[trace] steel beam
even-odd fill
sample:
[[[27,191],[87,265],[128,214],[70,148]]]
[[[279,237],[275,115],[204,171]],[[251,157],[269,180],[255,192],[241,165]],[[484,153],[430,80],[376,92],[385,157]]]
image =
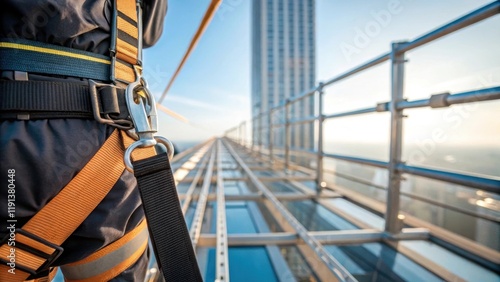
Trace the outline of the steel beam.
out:
[[[203,160],[194,178],[192,179],[191,184],[186,193],[187,194],[183,194],[179,195],[179,198],[184,200],[182,207],[182,211],[185,216],[190,204],[193,197],[193,193],[198,184],[199,180],[201,177],[205,169],[209,159],[207,152],[208,150],[204,153]]]
[[[216,240],[216,281],[230,281],[229,272],[228,247],[227,236],[226,211],[224,185],[222,175],[222,163],[221,142],[219,138],[216,145],[217,155],[217,208],[216,215],[217,213]]]
[[[324,193],[320,195],[314,194],[303,194],[281,193],[275,193],[276,198],[281,201],[299,201],[311,199],[329,199],[342,197],[341,195],[328,191],[329,193]],[[253,194],[231,195],[225,195],[225,201],[260,201],[265,198],[262,194],[258,193],[251,193]],[[217,195],[210,193],[207,197],[207,201],[217,201]],[[197,195],[192,195],[191,198],[192,200],[196,200],[200,197]],[[180,194],[179,197],[181,200],[187,198],[184,194]]]
[[[196,251],[196,248],[201,231],[203,219],[206,207],[207,198],[211,184],[212,172],[214,164],[215,156],[215,147],[212,147],[210,155],[210,159],[203,183],[195,213],[191,226],[190,231],[190,236],[192,241],[193,247]]]
[[[349,245],[356,245],[373,242],[380,242],[384,240],[388,240],[392,242],[396,240],[426,240],[429,236],[429,231],[424,228],[405,228],[396,238],[389,235],[383,231],[375,229],[338,230],[330,231],[311,231],[307,232],[308,236],[313,237],[322,244]],[[227,236],[227,244],[230,246],[254,246],[277,245],[295,245],[304,243],[301,238],[297,233],[289,232],[274,232],[272,233],[264,233],[232,234]],[[214,247],[217,243],[217,235],[213,234],[201,234],[199,242],[199,246],[208,247]]]

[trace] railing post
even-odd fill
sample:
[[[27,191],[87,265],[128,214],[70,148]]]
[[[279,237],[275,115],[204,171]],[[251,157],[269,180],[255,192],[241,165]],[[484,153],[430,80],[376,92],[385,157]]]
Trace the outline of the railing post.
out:
[[[401,174],[397,169],[397,165],[401,162],[402,146],[402,135],[403,111],[397,109],[397,103],[403,100],[404,70],[405,54],[398,51],[403,42],[392,43],[391,60],[391,101],[390,105],[391,119],[390,151],[389,170],[389,182],[387,195],[385,221],[385,231],[394,234],[399,233],[402,227],[401,218],[399,217],[400,199]]]
[[[252,147],[253,151],[257,151],[258,141],[258,128],[257,115],[253,117],[252,122]]]
[[[269,158],[271,164],[272,166],[273,160],[273,132],[272,134],[273,126],[273,121],[272,116],[273,112],[272,108],[269,112],[268,119],[268,131],[269,129],[268,140]]]
[[[317,165],[316,169],[317,181],[316,179],[318,189],[317,190],[318,194],[321,193],[322,189],[326,186],[323,180],[323,124],[324,120],[323,109],[323,93],[324,95],[323,89],[324,85],[321,81],[317,89],[318,97],[318,132],[317,155]]]
[[[262,120],[263,112],[260,112],[259,117],[259,155],[262,156],[262,152],[263,138],[263,133]]]
[[[291,140],[290,131],[290,113],[289,115],[290,107],[290,100],[286,98],[285,109],[285,163],[284,170],[285,168],[285,173],[288,173],[289,169],[290,157],[290,144]]]

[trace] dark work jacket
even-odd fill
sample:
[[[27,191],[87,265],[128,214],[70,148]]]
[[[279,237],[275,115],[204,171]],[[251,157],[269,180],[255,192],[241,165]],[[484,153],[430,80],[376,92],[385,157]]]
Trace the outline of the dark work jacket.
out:
[[[6,235],[7,213],[7,171],[15,168],[16,202],[16,227],[20,227],[57,194],[83,167],[93,156],[114,129],[93,120],[75,119],[47,119],[22,121],[12,120],[0,120],[0,239]],[[0,37],[29,39],[106,55],[109,55],[112,0],[2,0],[0,6]],[[106,245],[118,239],[141,222],[144,216],[135,178],[126,170],[106,197],[66,242],[62,245],[64,252],[54,265],[61,265],[80,260]],[[144,0],[143,46],[151,46],[158,40],[162,32],[163,22],[167,7],[166,0]],[[148,256],[145,252],[142,259],[115,280],[120,281],[142,280]],[[53,77],[45,75],[29,74],[29,80],[73,81],[86,84],[85,79]],[[0,70],[2,80],[10,80],[14,77],[11,72]],[[57,226],[59,222],[54,222],[47,229]],[[88,193],[92,193],[95,187],[88,187]],[[102,175],[106,175],[106,168],[102,167]],[[138,273],[134,267],[142,269]]]
[[[110,29],[112,17],[112,5],[113,1],[109,0],[2,0],[0,5],[0,38],[20,38],[38,41],[101,54],[109,56],[110,38]],[[160,38],[163,28],[163,20],[166,14],[167,6],[167,0],[143,0],[143,43],[145,48],[151,46]]]

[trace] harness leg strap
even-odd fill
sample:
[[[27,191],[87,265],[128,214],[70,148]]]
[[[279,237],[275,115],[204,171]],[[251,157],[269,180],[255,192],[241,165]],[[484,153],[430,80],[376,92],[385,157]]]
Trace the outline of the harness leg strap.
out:
[[[144,219],[138,226],[121,238],[86,258],[80,261],[62,266],[61,269],[64,275],[66,281],[71,282],[109,281],[130,267],[139,259],[146,249],[148,245],[148,234],[146,222]]]

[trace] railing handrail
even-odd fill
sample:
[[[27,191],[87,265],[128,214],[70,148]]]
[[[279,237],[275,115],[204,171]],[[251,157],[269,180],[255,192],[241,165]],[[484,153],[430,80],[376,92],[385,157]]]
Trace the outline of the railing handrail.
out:
[[[495,1],[440,27],[425,34],[409,42],[401,43],[401,47],[397,51],[403,53],[416,48],[459,30],[469,26],[500,13],[500,0]],[[334,83],[340,81],[360,72],[382,63],[390,59],[391,54],[390,52],[379,56],[352,69],[344,73],[334,77],[324,82],[320,83],[309,90],[304,92],[300,95],[293,98],[289,98],[283,103],[272,108],[268,111],[259,113],[260,114],[265,114],[283,108],[288,104],[292,104],[305,98],[313,94],[321,87],[325,87]]]

